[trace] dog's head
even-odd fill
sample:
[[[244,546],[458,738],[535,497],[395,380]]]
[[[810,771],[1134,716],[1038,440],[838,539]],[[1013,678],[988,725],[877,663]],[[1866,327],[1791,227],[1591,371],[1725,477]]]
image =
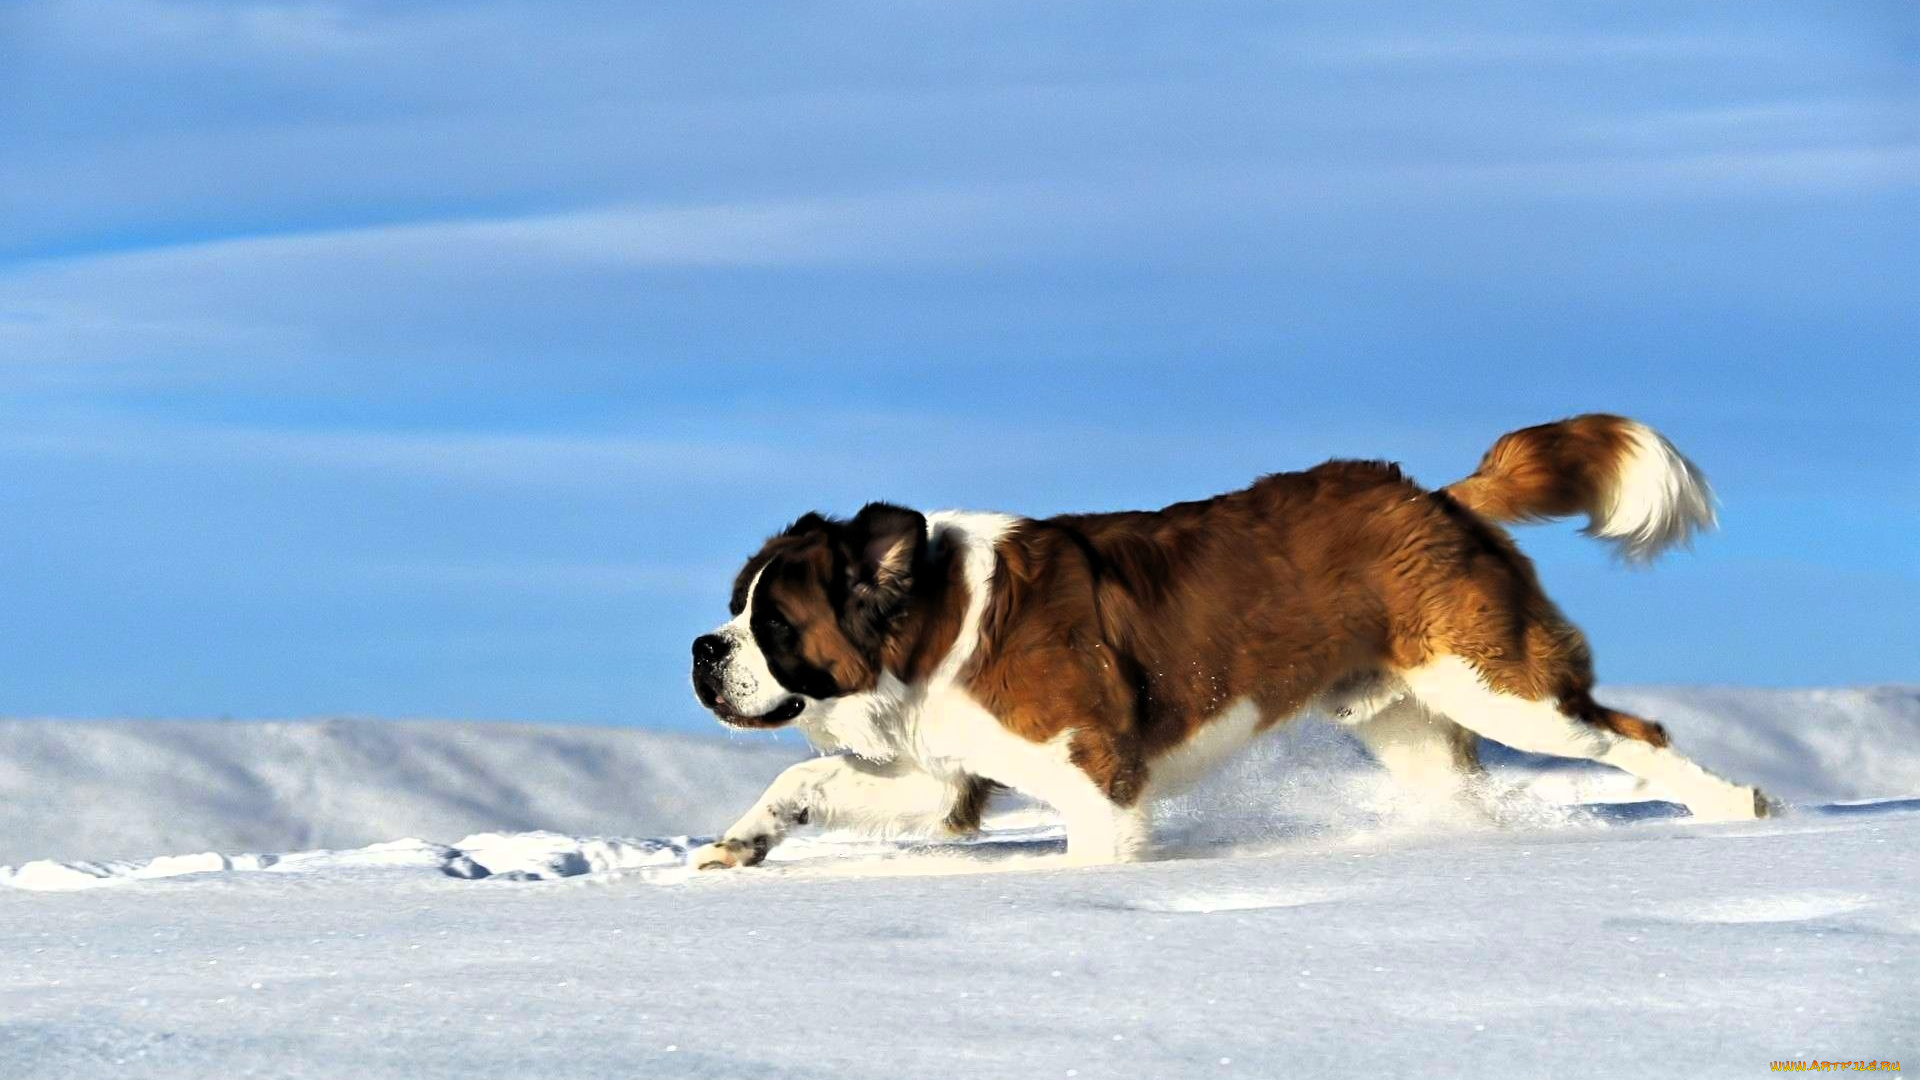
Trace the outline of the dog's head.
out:
[[[772,728],[786,725],[827,700],[872,690],[879,680],[884,649],[897,631],[927,551],[927,522],[919,512],[874,502],[849,521],[808,514],[771,539],[743,566],[734,583],[730,605],[732,620],[693,641],[693,685],[698,700],[724,722],[738,727]]]

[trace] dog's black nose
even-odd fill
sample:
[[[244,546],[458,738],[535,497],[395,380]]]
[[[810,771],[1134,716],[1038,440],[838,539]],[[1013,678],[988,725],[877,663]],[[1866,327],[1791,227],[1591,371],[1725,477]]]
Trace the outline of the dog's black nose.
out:
[[[707,634],[696,638],[693,643],[692,650],[695,663],[707,665],[716,664],[725,658],[731,647],[728,639],[716,634]]]

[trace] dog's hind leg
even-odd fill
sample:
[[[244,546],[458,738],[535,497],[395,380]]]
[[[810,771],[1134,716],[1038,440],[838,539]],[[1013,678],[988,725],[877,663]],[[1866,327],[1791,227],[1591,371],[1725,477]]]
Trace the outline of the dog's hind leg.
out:
[[[1473,733],[1443,715],[1436,715],[1409,697],[1392,703],[1349,729],[1401,786],[1430,809],[1445,813],[1457,812],[1483,821],[1487,816],[1486,808],[1474,797],[1470,784],[1483,775]]]
[[[992,786],[972,777],[940,778],[902,763],[878,764],[849,754],[811,759],[787,768],[752,807],[718,840],[694,851],[689,861],[700,870],[756,865],[795,826],[808,824],[856,829],[882,835],[909,833],[968,832],[975,830]]]
[[[1447,656],[1402,673],[1407,685],[1422,704],[1487,738],[1525,752],[1599,761],[1644,779],[1657,790],[1685,804],[1695,817],[1705,820],[1748,820],[1767,814],[1767,802],[1755,788],[1734,784],[1704,769],[1670,748],[1659,725],[1597,705],[1584,691],[1571,691],[1557,699],[1533,698],[1493,687],[1475,667],[1459,656]]]

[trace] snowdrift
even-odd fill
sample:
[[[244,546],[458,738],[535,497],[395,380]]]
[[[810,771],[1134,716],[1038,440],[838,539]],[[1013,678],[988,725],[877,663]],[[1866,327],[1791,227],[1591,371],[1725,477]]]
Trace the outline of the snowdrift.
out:
[[[424,721],[233,722],[0,720],[0,865],[44,858],[123,859],[177,852],[282,852],[320,848],[352,848],[403,837],[455,838],[488,831],[556,830],[571,833],[639,836],[722,829],[802,749],[761,739],[686,736],[625,729]]]
[[[444,843],[488,833],[547,832],[587,837],[672,837],[724,828],[801,748],[760,739],[669,735],[635,730],[444,722],[338,721],[272,723],[30,720],[0,722],[0,866],[44,859],[110,861],[184,852],[259,853],[356,849],[404,837]],[[1829,690],[1621,688],[1601,697],[1667,723],[1677,743],[1701,763],[1797,804],[1920,795],[1920,686]],[[1354,743],[1329,725],[1304,721],[1261,745],[1200,790],[1166,807],[1162,834],[1242,839],[1369,825],[1397,795]],[[1540,760],[1491,748],[1487,755],[1499,774],[1555,805],[1647,798],[1623,774],[1597,767]]]

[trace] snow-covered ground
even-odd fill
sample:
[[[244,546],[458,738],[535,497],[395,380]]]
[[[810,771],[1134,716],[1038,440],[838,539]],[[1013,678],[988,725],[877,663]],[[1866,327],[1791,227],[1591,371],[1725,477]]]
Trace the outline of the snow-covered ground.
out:
[[[609,731],[443,724],[0,724],[0,953],[0,1077],[729,1077],[1481,1075],[1761,1075],[1773,1060],[1898,1060],[1915,1069],[1920,1023],[1910,989],[1920,965],[1920,691],[1615,690],[1605,698],[1665,720],[1690,755],[1791,802],[1783,817],[1747,825],[1693,826],[1662,803],[1618,803],[1628,788],[1600,771],[1498,757],[1506,830],[1423,825],[1342,736],[1304,723],[1166,811],[1162,862],[1091,870],[1060,866],[1058,831],[1044,814],[1014,805],[981,843],[924,848],[830,836],[801,838],[759,870],[694,875],[683,868],[684,836],[724,825],[792,750]]]

